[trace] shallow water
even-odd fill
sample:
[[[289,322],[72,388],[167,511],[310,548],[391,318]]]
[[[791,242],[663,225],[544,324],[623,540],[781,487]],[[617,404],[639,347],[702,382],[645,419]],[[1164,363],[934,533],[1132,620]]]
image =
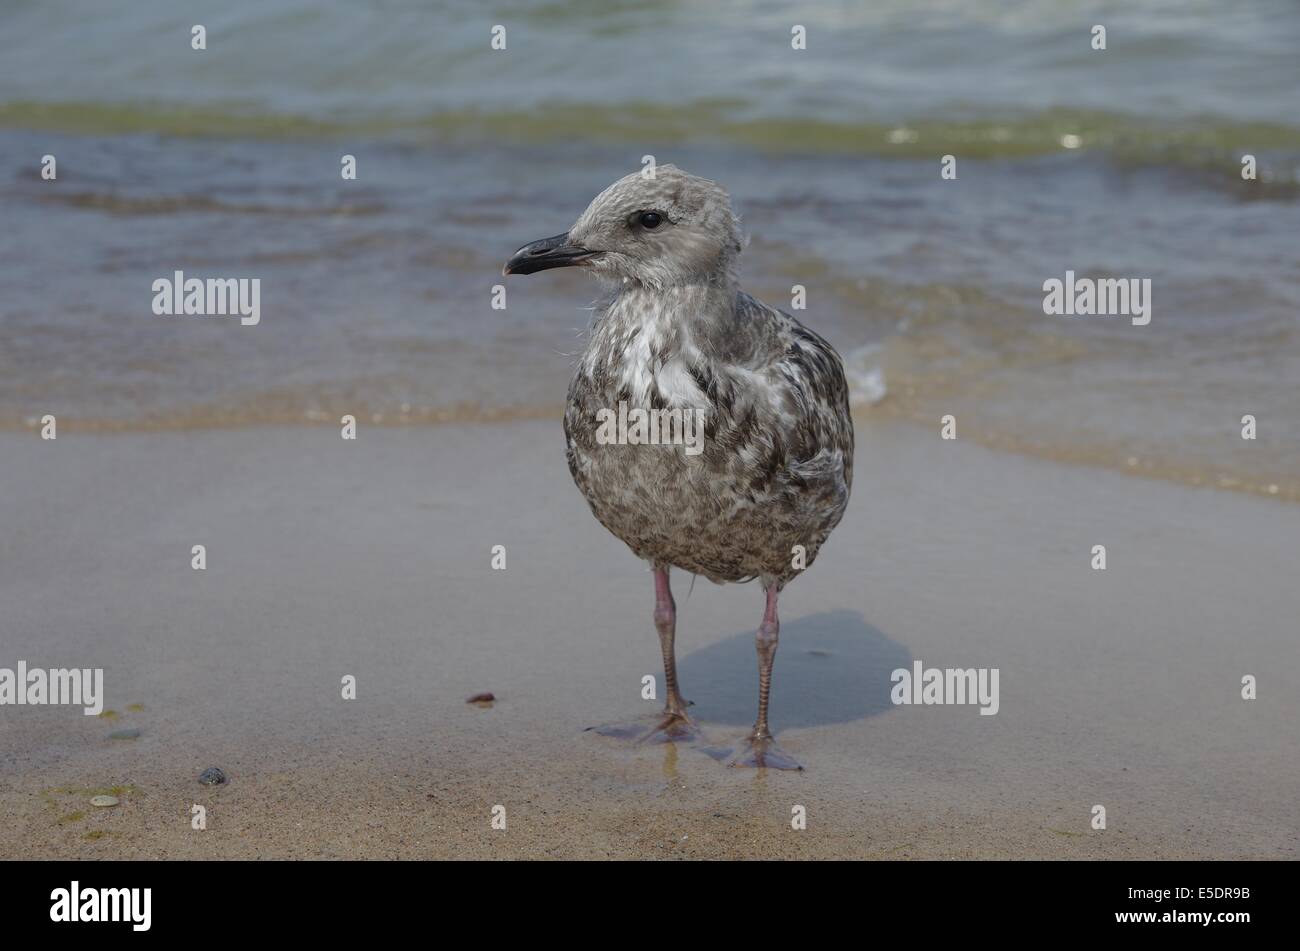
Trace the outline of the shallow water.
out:
[[[1077,3],[805,5],[808,50],[790,50],[790,17],[777,4],[518,3],[486,16],[473,4],[273,2],[229,8],[201,4],[10,3],[0,14],[0,188],[6,223],[0,241],[0,426],[19,429],[52,412],[69,431],[335,421],[345,412],[379,424],[549,416],[557,412],[595,289],[575,273],[508,280],[508,309],[490,307],[502,260],[522,242],[566,228],[595,192],[651,154],[727,184],[752,238],[742,269],[747,289],[788,310],[793,283],[808,287],[808,309],[798,315],[833,341],[849,363],[860,413],[894,413],[932,426],[952,412],[960,435],[1009,449],[1300,500],[1300,123],[1293,108],[1300,99],[1300,18],[1288,2],[1228,10],[1215,3]],[[151,283],[178,269],[190,276],[260,278],[262,320],[153,316]],[[1065,274],[1151,279],[1152,321],[1044,315],[1042,283]],[[191,23],[208,26],[208,50],[189,49]],[[488,49],[491,24],[507,25],[507,51]],[[1108,50],[1089,49],[1091,24],[1108,26]],[[1240,156],[1257,155],[1259,180],[1241,181]],[[57,155],[58,181],[40,180],[40,156]],[[339,178],[340,155],[358,156],[358,180]],[[939,178],[941,155],[957,156],[957,180]],[[1242,415],[1258,419],[1258,439],[1240,439]]]

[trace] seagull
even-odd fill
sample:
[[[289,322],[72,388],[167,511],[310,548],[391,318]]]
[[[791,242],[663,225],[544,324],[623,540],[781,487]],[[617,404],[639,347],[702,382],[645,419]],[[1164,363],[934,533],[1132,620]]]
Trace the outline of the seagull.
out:
[[[749,737],[728,756],[732,766],[802,770],[802,766],[777,746],[768,724],[768,705],[779,634],[778,595],[791,580],[810,565],[847,508],[852,476],[854,437],[843,361],[829,343],[789,314],[769,306],[740,290],[736,271],[743,243],[726,189],[666,164],[629,174],[601,192],[567,232],[525,244],[506,262],[502,273],[523,275],[560,267],[582,267],[593,273],[609,291],[596,306],[585,349],[577,360],[564,418],[568,467],[598,521],[652,567],[655,592],[654,622],[662,649],[667,697],[664,712],[638,740],[664,742],[699,738],[699,731],[680,692],[675,661],[676,608],[668,576],[672,567],[722,583],[760,580],[766,603],[756,637],[759,679],[757,720]],[[690,421],[702,422],[702,432],[691,434]],[[610,729],[612,735],[631,736],[630,730]]]

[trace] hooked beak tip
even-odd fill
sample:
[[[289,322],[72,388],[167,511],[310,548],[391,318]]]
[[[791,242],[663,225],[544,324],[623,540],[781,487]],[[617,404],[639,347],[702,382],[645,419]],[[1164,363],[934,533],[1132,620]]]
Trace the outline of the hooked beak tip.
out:
[[[572,244],[568,241],[568,234],[565,233],[529,243],[518,250],[504,265],[502,271],[503,276],[514,274],[528,274],[547,269],[577,265],[583,263],[594,253],[587,248]]]

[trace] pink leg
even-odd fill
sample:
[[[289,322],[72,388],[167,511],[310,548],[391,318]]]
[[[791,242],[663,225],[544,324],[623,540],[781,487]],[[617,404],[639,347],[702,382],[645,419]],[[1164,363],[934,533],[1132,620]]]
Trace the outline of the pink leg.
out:
[[[756,634],[759,674],[759,696],[758,715],[753,731],[742,748],[730,761],[731,766],[781,769],[786,770],[801,770],[802,766],[776,745],[768,725],[768,710],[773,666],[779,638],[779,622],[777,607],[779,588],[774,584],[766,590],[766,604],[763,619]]]
[[[688,702],[682,698],[678,684],[675,657],[675,604],[670,588],[668,567],[656,565],[653,570],[655,582],[655,598],[654,623],[659,635],[665,675],[666,701],[663,712],[628,723],[615,723],[593,728],[599,734],[620,739],[632,740],[640,744],[698,740],[700,730],[688,714]]]
[[[670,589],[669,570],[666,566],[655,566],[654,571],[656,602],[654,614],[654,622],[659,635],[664,666],[666,691],[667,695],[664,713],[673,716],[687,716],[687,704],[680,695],[675,660],[675,603]]]
[[[756,643],[759,667],[759,699],[758,716],[752,736],[753,739],[770,739],[772,735],[768,723],[768,709],[773,665],[778,644],[780,627],[777,611],[778,590],[774,584],[767,589],[764,615],[756,636]]]

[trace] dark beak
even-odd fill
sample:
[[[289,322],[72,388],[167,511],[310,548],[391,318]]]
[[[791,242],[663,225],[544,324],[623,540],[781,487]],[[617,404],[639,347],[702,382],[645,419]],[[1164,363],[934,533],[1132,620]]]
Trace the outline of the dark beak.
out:
[[[595,253],[589,249],[569,243],[567,232],[555,236],[535,241],[520,248],[507,262],[503,268],[503,275],[518,274],[528,274],[543,270],[580,264]]]

